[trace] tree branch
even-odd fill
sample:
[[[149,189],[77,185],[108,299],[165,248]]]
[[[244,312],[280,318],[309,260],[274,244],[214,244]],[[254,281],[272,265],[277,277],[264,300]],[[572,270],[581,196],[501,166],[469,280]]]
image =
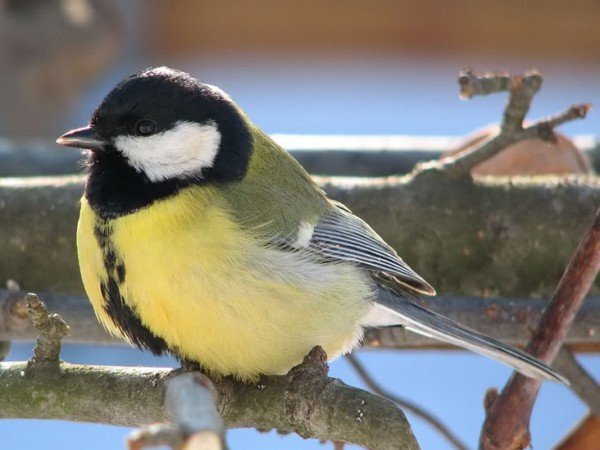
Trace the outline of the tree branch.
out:
[[[228,428],[255,428],[263,430],[274,429],[299,433],[302,437],[350,442],[376,450],[419,449],[418,445],[403,413],[392,401],[346,385],[340,380],[313,374],[308,374],[301,377],[279,376],[262,377],[256,384],[246,384],[227,378],[213,381],[218,395],[217,407]],[[144,423],[161,422],[167,419],[163,410],[163,389],[171,371],[166,369],[88,366],[63,363],[52,369],[42,368],[23,373],[26,368],[26,363],[0,363],[0,418],[26,418],[55,419],[129,426],[137,426]]]
[[[476,95],[487,95],[503,91],[509,91],[509,99],[504,111],[501,129],[503,133],[510,133],[521,129],[523,121],[529,109],[533,97],[541,87],[543,80],[542,75],[535,71],[527,72],[523,75],[510,76],[506,74],[501,74],[487,73],[482,76],[478,76],[469,70],[465,70],[460,73],[458,81],[460,88],[460,92],[459,97],[463,99],[470,99]]]
[[[542,76],[536,72],[531,72],[517,76],[510,76],[503,74],[486,74],[480,77],[469,71],[463,71],[459,77],[460,93],[461,98],[469,99],[476,95],[482,95],[509,90],[509,99],[503,115],[503,119],[498,133],[472,148],[441,160],[422,164],[419,170],[441,170],[458,177],[464,177],[469,176],[472,169],[514,143],[527,139],[535,138],[555,143],[554,128],[559,125],[568,121],[585,117],[592,105],[586,104],[573,105],[566,111],[523,128],[523,121],[529,109],[531,101],[542,84]]]
[[[529,341],[532,332],[548,304],[547,300],[462,297],[444,295],[432,298],[423,298],[419,301],[424,307],[431,309],[502,341],[518,346],[523,346]],[[52,294],[41,294],[47,307],[58,314],[71,324],[69,334],[64,338],[64,342],[103,344],[123,342],[108,335],[98,322],[87,298]],[[28,318],[24,299],[26,292],[5,291],[0,290],[0,340],[30,340],[35,338],[36,332]],[[600,351],[600,297],[590,297],[578,313],[567,337],[568,344],[578,351]],[[401,328],[367,329],[363,345],[380,348],[407,349],[451,348],[447,345]]]
[[[558,351],[576,314],[600,269],[600,209],[598,209],[594,220],[573,256],[556,289],[554,295],[527,348],[529,353],[547,363],[551,363]],[[530,446],[529,422],[532,410],[541,384],[540,380],[531,379],[513,372],[513,375],[499,396],[487,407],[487,416],[481,433],[480,448],[487,450],[500,449],[520,449]]]
[[[446,296],[419,299],[421,305],[492,337],[515,346],[524,347],[531,337],[532,331],[539,322],[548,304],[547,300],[533,299],[481,298]],[[600,297],[590,297],[578,313],[574,323],[567,336],[567,341],[579,351],[600,351]],[[396,349],[409,348],[449,348],[439,342],[408,331],[403,328],[390,327],[368,330],[365,335],[364,344],[371,347]]]
[[[430,173],[415,177],[377,179],[318,179],[329,194],[348,205],[355,213],[367,221],[415,269],[441,292],[481,296],[501,296],[512,297],[549,296],[577,243],[577,239],[600,202],[600,180],[594,177],[565,179],[548,177],[531,179],[483,180],[472,183],[441,174]],[[13,279],[24,289],[31,291],[83,295],[76,255],[75,238],[79,199],[83,190],[81,177],[45,177],[47,178],[0,179],[0,254],[8,256],[0,261],[0,280]],[[600,281],[593,292],[600,292]]]
[[[49,364],[58,364],[61,347],[61,339],[68,334],[69,328],[58,314],[50,314],[43,303],[36,294],[26,294],[25,301],[27,306],[29,317],[39,335],[34,348],[34,352],[32,357],[28,364],[28,368],[31,369],[38,365]]]
[[[128,368],[73,365],[59,362],[60,339],[69,329],[57,314],[50,314],[36,295],[30,293],[27,298],[31,318],[40,334],[33,358],[27,363],[0,363],[0,418],[43,418],[134,426],[173,418],[173,425],[158,425],[147,427],[133,434],[128,441],[132,450],[155,444],[167,444],[182,450],[216,450],[221,448],[224,441],[219,415],[214,407],[210,382],[201,374],[189,374],[173,377],[174,371],[163,369]],[[285,376],[264,376],[255,384],[247,384],[226,377],[215,380],[217,408],[229,427],[252,427],[263,430],[275,429],[299,433],[300,436],[354,443],[378,450],[419,449],[404,413],[388,400],[345,385],[339,380],[328,377],[327,357],[322,348],[317,346]]]

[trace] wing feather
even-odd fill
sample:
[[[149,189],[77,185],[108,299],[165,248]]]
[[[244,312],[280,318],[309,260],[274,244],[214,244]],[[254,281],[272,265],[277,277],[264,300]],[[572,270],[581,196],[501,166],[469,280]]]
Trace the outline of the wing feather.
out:
[[[345,209],[337,208],[326,215],[314,226],[313,234],[307,245],[307,249],[318,254],[327,259],[352,262],[372,271],[383,274],[410,289],[427,295],[435,294],[434,288],[408,266],[384,240],[362,220]]]

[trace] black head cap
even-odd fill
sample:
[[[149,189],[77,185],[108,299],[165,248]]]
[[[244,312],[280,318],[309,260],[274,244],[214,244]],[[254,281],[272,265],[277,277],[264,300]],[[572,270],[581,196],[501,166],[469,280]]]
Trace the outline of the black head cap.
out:
[[[142,71],[129,76],[116,86],[106,97],[94,113],[89,126],[72,131],[60,137],[57,142],[64,145],[92,150],[88,161],[89,175],[86,185],[85,196],[94,210],[103,217],[111,217],[128,214],[174,194],[192,184],[218,183],[239,180],[245,176],[252,151],[253,141],[249,123],[241,111],[229,97],[217,88],[202,83],[185,73],[165,68],[156,68]],[[212,141],[218,146],[211,162],[189,171],[184,170],[177,176],[151,177],[144,168],[134,164],[136,157],[145,158],[150,150],[161,152],[170,144],[159,137],[168,136],[171,129],[177,136],[179,123],[183,123],[200,124],[201,129],[210,128],[218,132],[218,140]],[[127,155],[119,146],[120,138],[131,141],[130,137],[140,144],[129,148]],[[160,163],[169,164],[169,147],[165,149],[165,159]],[[191,143],[192,154],[195,149],[193,141],[183,140]]]
[[[149,131],[153,134],[164,132],[174,127],[178,122],[215,123],[221,136],[219,149],[213,165],[203,170],[199,177],[205,181],[228,181],[241,179],[245,174],[252,151],[252,135],[247,122],[243,114],[229,96],[216,87],[202,83],[186,73],[163,67],[144,70],[130,75],[117,85],[105,98],[93,114],[90,124],[98,135],[106,141],[111,141],[118,136],[139,135],[141,131]],[[140,124],[147,124],[146,128],[140,128]]]

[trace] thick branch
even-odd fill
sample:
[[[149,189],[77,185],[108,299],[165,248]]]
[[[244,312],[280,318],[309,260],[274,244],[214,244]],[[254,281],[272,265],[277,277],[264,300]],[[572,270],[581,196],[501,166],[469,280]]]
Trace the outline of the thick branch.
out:
[[[530,340],[531,332],[539,321],[547,305],[547,300],[487,298],[442,296],[421,299],[422,305],[454,319],[495,338],[514,345],[523,346]],[[58,314],[71,324],[69,334],[63,341],[70,342],[102,344],[120,342],[108,335],[99,324],[87,299],[83,297],[74,297],[52,294],[41,294],[47,307]],[[30,340],[36,338],[36,333],[27,315],[23,292],[5,291],[0,290],[0,340]],[[567,341],[571,347],[579,351],[585,350],[600,351],[600,297],[591,297],[586,302],[576,317],[567,337]],[[448,348],[447,345],[401,328],[369,329],[366,334],[364,344],[372,347],[401,349],[406,348]]]
[[[542,316],[548,304],[547,300],[487,298],[440,296],[440,297],[420,299],[422,305],[445,316],[450,317],[467,326],[497,339],[515,346],[524,347],[530,339],[532,332]],[[591,297],[586,302],[577,315],[573,326],[570,330],[567,339],[570,345],[580,351],[600,351],[598,332],[600,328],[600,297]],[[365,345],[381,348],[449,348],[436,341],[411,332],[403,328],[389,328],[368,330],[365,336]]]
[[[245,384],[226,378],[214,382],[218,397],[218,409],[228,428],[243,428],[274,429],[299,433],[302,437],[351,442],[377,450],[418,449],[417,444],[404,415],[392,401],[346,385],[339,380],[318,375],[296,378],[285,376],[262,377],[257,384]],[[0,363],[0,418],[31,418],[54,419],[132,426],[166,420],[163,410],[163,390],[170,371],[166,369],[85,366],[62,363],[58,368],[35,370],[23,374],[26,363]]]
[[[471,183],[438,173],[423,173],[416,177],[359,180],[355,179],[319,179],[323,187],[334,197],[342,201],[374,227],[399,253],[414,268],[441,292],[481,296],[548,296],[556,284],[581,233],[600,202],[600,181],[596,178],[546,178],[478,181]],[[81,177],[48,178],[2,179],[0,185],[0,254],[9,256],[0,260],[0,280],[14,279],[25,290],[83,295],[75,249],[75,231],[78,213],[78,201],[83,189]]]
[[[543,316],[527,348],[527,352],[550,364],[556,355],[576,314],[600,269],[600,208],[592,224],[572,258],[560,281],[550,304]],[[529,422],[534,403],[541,384],[540,380],[531,379],[519,374],[514,374],[499,396],[490,406],[482,431],[480,447],[487,450],[498,449],[520,449],[530,445]]]

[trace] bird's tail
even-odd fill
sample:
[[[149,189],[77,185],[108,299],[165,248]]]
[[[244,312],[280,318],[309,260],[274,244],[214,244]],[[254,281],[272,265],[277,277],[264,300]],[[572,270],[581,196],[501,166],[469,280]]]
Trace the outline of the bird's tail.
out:
[[[492,358],[513,368],[524,375],[534,378],[551,380],[569,385],[569,381],[564,377],[544,363],[526,353],[464,326],[452,320],[437,313],[425,309],[408,298],[401,298],[389,291],[383,289],[376,301],[379,305],[398,317],[398,322],[411,331],[479,353]]]

